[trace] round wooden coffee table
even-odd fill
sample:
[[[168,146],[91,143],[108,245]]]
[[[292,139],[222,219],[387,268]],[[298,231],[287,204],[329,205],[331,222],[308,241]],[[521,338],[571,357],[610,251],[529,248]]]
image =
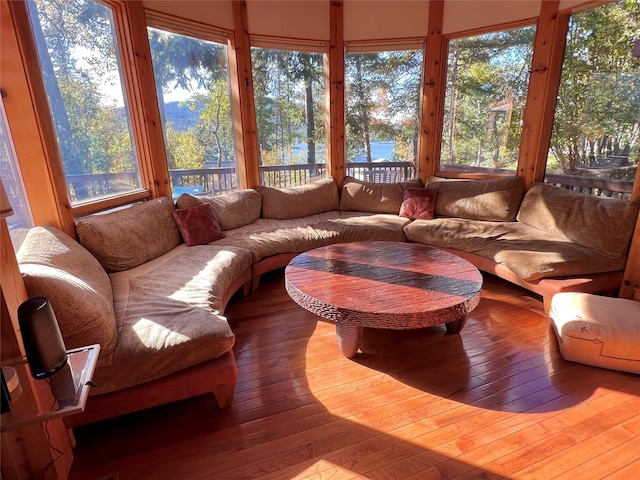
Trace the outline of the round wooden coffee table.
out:
[[[393,242],[360,242],[332,245],[311,250],[295,257],[285,269],[285,287],[292,299],[301,306],[324,319],[335,323],[339,347],[346,357],[353,357],[358,349],[363,327],[386,329],[412,329],[445,324],[448,333],[460,333],[467,316],[479,304],[482,277],[478,269],[469,262],[444,250],[421,244]]]

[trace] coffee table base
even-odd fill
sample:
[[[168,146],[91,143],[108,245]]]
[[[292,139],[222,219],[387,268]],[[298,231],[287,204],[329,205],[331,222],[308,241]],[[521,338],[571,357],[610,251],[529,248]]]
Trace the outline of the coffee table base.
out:
[[[338,322],[336,325],[336,332],[338,345],[341,352],[346,358],[352,358],[357,354],[362,336],[363,327],[359,325],[346,324]],[[466,316],[462,317],[453,321],[445,323],[447,334],[459,334],[466,322]]]

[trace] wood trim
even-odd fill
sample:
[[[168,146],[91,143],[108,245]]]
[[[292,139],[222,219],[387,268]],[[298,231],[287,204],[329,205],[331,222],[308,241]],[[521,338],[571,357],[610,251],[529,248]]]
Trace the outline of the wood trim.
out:
[[[146,21],[148,26],[187,36],[193,36],[215,42],[225,44],[234,35],[232,31],[181,17],[179,18],[169,14],[148,8],[144,9]]]
[[[129,110],[142,186],[149,190],[152,198],[164,196],[171,197],[171,187],[163,133],[157,97],[149,44],[146,32],[146,22],[144,9],[141,0],[131,0],[124,2],[119,1],[113,4],[115,27],[120,54]]]
[[[76,204],[73,208],[74,216],[78,217],[87,215],[101,211],[108,210],[122,206],[135,203],[149,199],[150,193],[146,190],[138,190],[125,194],[116,196],[103,200],[98,203],[94,202],[89,202]]]
[[[59,228],[71,236],[75,236],[75,227],[55,132],[49,109],[46,92],[39,64],[37,50],[33,36],[26,2],[21,0],[0,3],[1,12],[0,69],[2,73],[0,86],[6,93],[4,104],[26,192],[35,224],[49,224]]]
[[[230,42],[229,55],[230,83],[234,116],[233,120],[235,133],[238,175],[239,188],[254,188],[260,184],[259,167],[259,149],[252,72],[250,45],[248,30],[247,9],[246,2],[242,0],[233,0],[232,5],[234,24],[234,36]]]
[[[462,39],[468,37],[476,36],[520,28],[535,25],[539,17],[531,17],[524,19],[506,22],[499,24],[489,25],[479,28],[468,29],[463,31],[449,32],[445,34],[446,40]],[[556,0],[544,0],[544,2],[548,1],[552,2]]]
[[[418,166],[418,177],[424,181],[430,176],[434,175],[439,168],[442,131],[444,96],[446,88],[446,80],[447,46],[442,34],[444,7],[444,0],[431,0],[429,4],[428,33],[426,43],[426,49],[424,59],[424,73],[421,97],[421,115]]]
[[[327,90],[325,116],[327,137],[327,175],[333,178],[340,188],[345,178],[345,94],[344,90],[345,80],[344,14],[342,1],[330,1],[330,32],[329,53],[325,68],[326,79],[325,83]]]
[[[543,181],[544,177],[558,90],[561,76],[569,18],[567,13],[558,14],[559,0],[542,2],[541,11],[537,26],[527,98],[525,108],[517,171],[519,176],[523,176],[527,189],[532,183]]]

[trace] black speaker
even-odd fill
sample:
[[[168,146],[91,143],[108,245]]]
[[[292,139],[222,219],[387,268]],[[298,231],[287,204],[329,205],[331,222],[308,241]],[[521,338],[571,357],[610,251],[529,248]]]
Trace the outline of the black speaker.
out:
[[[47,298],[43,297],[33,297],[22,303],[18,309],[18,319],[27,359],[32,376],[36,379],[41,379],[51,376],[67,364],[67,355],[65,345],[53,310]]]

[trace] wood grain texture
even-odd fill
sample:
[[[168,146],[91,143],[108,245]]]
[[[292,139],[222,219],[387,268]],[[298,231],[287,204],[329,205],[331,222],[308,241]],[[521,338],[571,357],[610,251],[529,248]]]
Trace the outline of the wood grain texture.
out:
[[[358,243],[337,244],[312,250],[295,257],[285,269],[285,287],[296,303],[325,319],[338,324],[390,329],[404,329],[421,328],[458,320],[474,309],[480,300],[482,277],[477,268],[465,260],[443,250],[421,244],[384,242],[362,242]]]
[[[485,276],[480,304],[470,315],[461,335],[446,335],[444,325],[414,330],[363,329],[361,354],[354,361],[343,357],[336,345],[334,327],[299,307],[286,294],[282,271],[264,275],[258,290],[245,297],[232,299],[226,310],[237,338],[234,349],[240,378],[231,407],[219,410],[211,394],[77,429],[75,458],[69,479],[96,479],[117,473],[120,479],[330,479],[478,479],[611,479],[636,478],[640,445],[640,376],[563,361],[539,296],[494,277]]]

